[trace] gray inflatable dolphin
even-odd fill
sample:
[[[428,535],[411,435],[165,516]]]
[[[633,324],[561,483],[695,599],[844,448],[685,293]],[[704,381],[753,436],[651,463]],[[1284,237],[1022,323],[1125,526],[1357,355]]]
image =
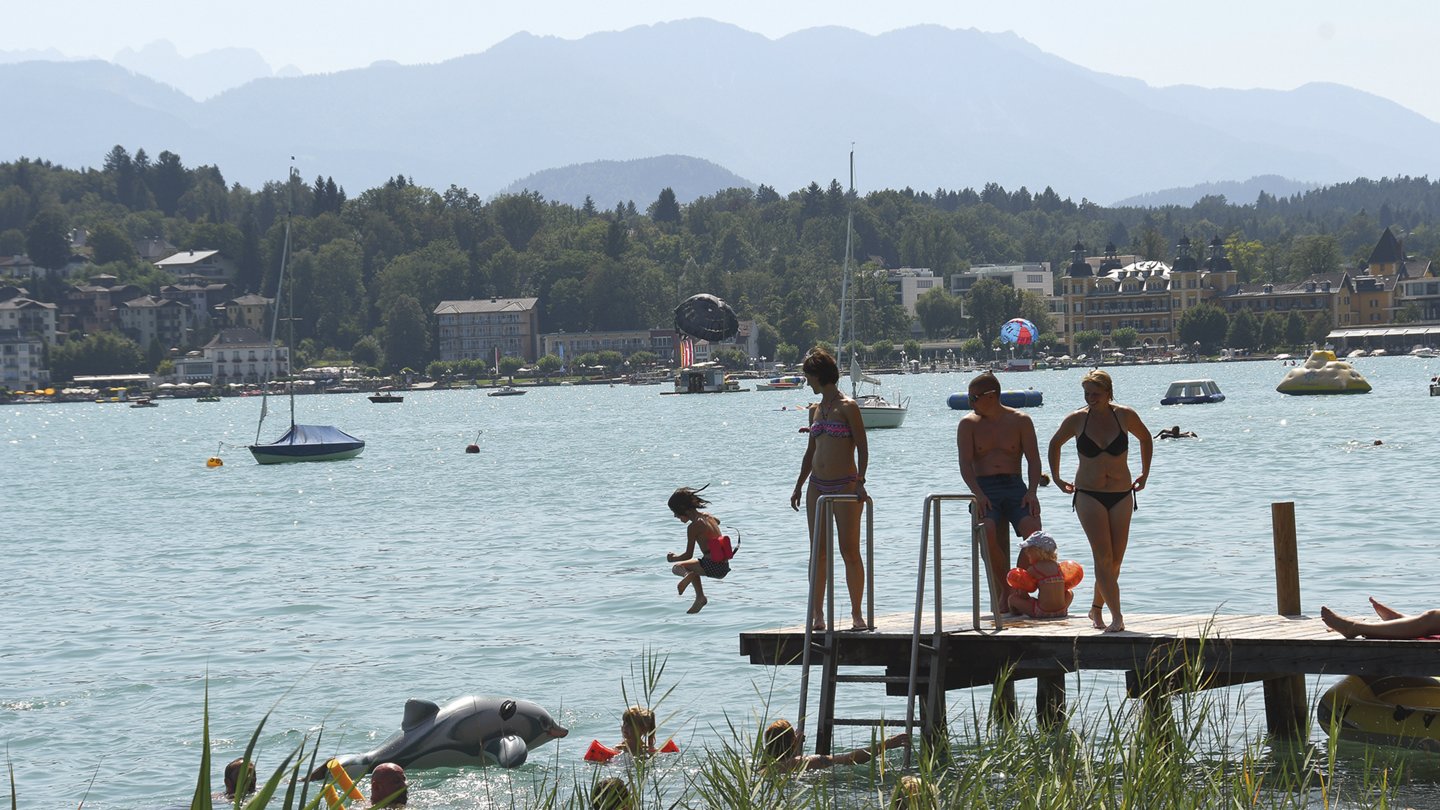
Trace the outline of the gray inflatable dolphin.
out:
[[[568,734],[568,729],[558,725],[545,709],[529,701],[466,696],[453,701],[442,708],[429,701],[411,699],[406,702],[401,729],[375,749],[365,754],[341,756],[337,758],[352,779],[358,779],[383,762],[396,763],[407,770],[494,764],[513,769],[524,764],[531,749]],[[324,778],[327,770],[323,765],[310,774],[313,781]]]

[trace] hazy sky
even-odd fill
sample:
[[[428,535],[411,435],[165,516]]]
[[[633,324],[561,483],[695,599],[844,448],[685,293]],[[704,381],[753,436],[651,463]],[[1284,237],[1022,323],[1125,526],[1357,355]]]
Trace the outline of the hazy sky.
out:
[[[1440,34],[1440,3],[1432,0],[1212,0],[1200,3],[1141,0],[660,0],[412,0],[255,0],[241,3],[206,0],[136,0],[126,3],[91,0],[4,0],[5,28],[16,34],[0,47],[7,50],[55,48],[67,56],[113,57],[122,47],[139,48],[157,39],[169,39],[185,57],[226,45],[256,49],[276,68],[291,64],[308,73],[352,68],[387,59],[405,63],[434,62],[485,49],[518,31],[575,39],[590,33],[691,17],[715,18],[773,38],[806,28],[833,24],[875,34],[922,23],[995,32],[1012,31],[1044,50],[1091,69],[1139,78],[1153,85],[1192,84],[1209,87],[1290,89],[1310,81],[1330,81],[1373,92],[1440,122],[1440,83],[1430,80],[1429,51]]]

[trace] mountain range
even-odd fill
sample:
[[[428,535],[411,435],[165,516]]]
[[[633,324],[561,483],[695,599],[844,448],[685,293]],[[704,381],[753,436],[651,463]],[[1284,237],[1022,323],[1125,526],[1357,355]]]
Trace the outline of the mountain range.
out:
[[[11,125],[0,129],[0,161],[26,156],[73,166],[97,166],[113,146],[178,153],[187,165],[214,164],[232,181],[254,186],[283,177],[291,155],[305,179],[323,175],[356,192],[399,174],[440,190],[454,184],[487,197],[537,173],[575,166],[563,184],[601,201],[621,198],[602,184],[617,182],[614,170],[579,178],[578,169],[601,160],[653,169],[647,158],[691,156],[671,165],[693,172],[701,161],[716,165],[715,182],[763,183],[783,192],[844,177],[852,143],[857,153],[857,188],[979,188],[990,182],[1106,203],[1160,190],[1273,174],[1316,185],[1363,177],[1440,174],[1440,125],[1379,96],[1332,84],[1311,83],[1289,91],[1151,87],[1140,81],[1091,71],[1044,52],[1012,34],[920,26],[873,36],[842,28],[814,28],[773,40],[725,23],[696,19],[594,34],[574,40],[518,34],[483,52],[424,66],[383,63],[330,74],[260,78],[201,100],[117,64],[100,61],[28,61],[0,65],[0,89]],[[669,181],[646,171],[639,187],[619,193],[644,208]],[[132,53],[131,64],[170,57],[163,51]]]

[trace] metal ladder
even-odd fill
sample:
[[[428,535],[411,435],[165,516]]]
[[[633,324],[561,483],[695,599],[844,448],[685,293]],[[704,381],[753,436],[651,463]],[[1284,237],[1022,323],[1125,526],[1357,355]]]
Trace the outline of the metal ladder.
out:
[[[983,568],[989,588],[995,630],[1004,630],[1003,609],[998,605],[999,587],[991,576],[990,554],[983,525],[974,511],[974,496],[970,494],[931,494],[925,498],[919,558],[909,674],[907,682],[906,732],[913,736],[915,703],[920,681],[927,681],[922,735],[929,740],[943,721],[945,695],[942,651],[944,632],[942,594],[941,504],[947,501],[969,502],[971,538],[972,596],[972,628],[980,631],[980,573]],[[933,576],[934,580],[933,631],[928,644],[922,641],[922,621],[925,605],[926,572],[932,518],[934,527]],[[922,677],[920,670],[921,650],[929,654],[928,668]],[[906,768],[910,765],[914,741],[906,749]]]
[[[881,675],[842,674],[838,672],[839,644],[844,635],[836,633],[834,576],[836,549],[833,540],[834,504],[838,502],[856,502],[858,497],[852,494],[824,494],[817,499],[815,523],[812,527],[812,544],[808,582],[809,589],[805,626],[797,731],[801,739],[805,738],[809,684],[812,659],[818,655],[820,659],[821,677],[815,753],[830,754],[835,726],[880,726],[885,724],[883,720],[863,718],[838,718],[834,716],[836,687],[838,683],[885,683],[904,680]],[[874,630],[874,512],[872,504],[861,504],[865,515],[866,569],[866,623]],[[811,618],[815,612],[815,580],[823,574],[826,578],[826,627],[820,639],[816,640]],[[826,572],[819,572],[815,563],[823,542],[826,549]]]

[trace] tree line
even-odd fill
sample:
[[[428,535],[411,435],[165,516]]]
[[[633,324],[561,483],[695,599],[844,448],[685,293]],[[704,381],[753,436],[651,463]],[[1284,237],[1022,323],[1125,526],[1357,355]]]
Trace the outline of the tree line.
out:
[[[1146,259],[1169,260],[1181,235],[1201,243],[1220,236],[1242,281],[1286,281],[1352,267],[1368,255],[1383,227],[1393,227],[1411,252],[1439,258],[1440,185],[1425,178],[1361,179],[1282,198],[1262,194],[1250,203],[1207,197],[1188,207],[1106,208],[1084,199],[1077,203],[1048,187],[1039,193],[987,184],[982,189],[884,189],[852,196],[835,179],[782,194],[774,188],[728,189],[680,205],[671,189],[656,189],[656,199],[602,208],[558,204],[530,191],[486,199],[464,188],[430,189],[400,175],[351,197],[331,176],[305,180],[298,171],[253,190],[226,181],[219,166],[188,166],[169,150],[154,158],[116,145],[97,168],[72,169],[28,157],[0,164],[0,255],[26,254],[41,267],[63,267],[71,255],[70,232],[84,228],[95,269],[155,292],[174,279],[138,256],[135,241],[162,237],[180,249],[219,249],[238,265],[237,292],[274,296],[286,221],[291,225],[290,261],[298,362],[351,358],[386,370],[423,369],[436,359],[430,313],[441,300],[489,297],[537,297],[542,331],[635,329],[669,325],[675,304],[697,291],[717,294],[759,327],[760,354],[779,358],[837,336],[847,214],[853,212],[856,265],[850,294],[855,336],[868,345],[896,346],[911,338],[911,321],[883,272],[890,267],[929,267],[941,279],[975,265],[1047,261],[1062,275],[1076,240],[1097,255],[1107,243]],[[1043,300],[982,280],[961,300],[941,290],[924,296],[916,312],[926,337],[994,342],[1001,322],[1018,314],[1047,327]],[[39,300],[59,301],[69,281],[38,277],[18,280]]]

